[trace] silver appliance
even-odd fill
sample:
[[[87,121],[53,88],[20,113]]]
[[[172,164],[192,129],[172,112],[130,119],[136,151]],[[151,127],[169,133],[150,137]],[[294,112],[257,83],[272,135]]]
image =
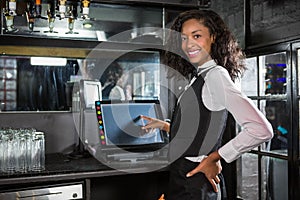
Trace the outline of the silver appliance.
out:
[[[84,199],[83,196],[84,196],[83,191],[83,183],[75,183],[77,184],[65,185],[55,185],[36,188],[29,188],[22,190],[16,191],[12,191],[4,192],[0,193],[0,200],[53,200],[71,200]]]

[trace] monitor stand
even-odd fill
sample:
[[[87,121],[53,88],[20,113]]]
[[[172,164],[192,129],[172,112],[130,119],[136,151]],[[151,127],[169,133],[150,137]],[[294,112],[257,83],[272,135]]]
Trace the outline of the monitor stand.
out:
[[[73,159],[86,158],[91,157],[91,155],[85,148],[81,140],[80,141],[80,137],[79,140],[78,145],[76,145],[73,151],[67,155],[69,158]]]

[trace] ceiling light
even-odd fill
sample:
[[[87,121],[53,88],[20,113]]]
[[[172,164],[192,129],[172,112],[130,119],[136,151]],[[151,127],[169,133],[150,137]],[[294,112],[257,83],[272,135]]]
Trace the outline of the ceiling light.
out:
[[[67,62],[67,59],[66,58],[62,58],[46,57],[31,57],[30,60],[31,65],[48,66],[65,66]]]
[[[85,21],[84,23],[83,21],[83,26],[85,29],[89,29],[93,27],[93,24],[90,22]]]

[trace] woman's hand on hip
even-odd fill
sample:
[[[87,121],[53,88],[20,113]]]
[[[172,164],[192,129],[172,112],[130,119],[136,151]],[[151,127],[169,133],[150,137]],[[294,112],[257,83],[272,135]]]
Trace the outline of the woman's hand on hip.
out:
[[[219,174],[221,173],[222,169],[222,167],[220,161],[221,158],[217,151],[210,154],[210,155],[202,160],[197,167],[188,173],[187,174],[186,176],[189,177],[193,176],[195,174],[200,172],[204,173],[206,177],[211,184],[215,192],[219,192],[218,191],[217,183],[218,185],[220,183],[220,179],[218,175]]]

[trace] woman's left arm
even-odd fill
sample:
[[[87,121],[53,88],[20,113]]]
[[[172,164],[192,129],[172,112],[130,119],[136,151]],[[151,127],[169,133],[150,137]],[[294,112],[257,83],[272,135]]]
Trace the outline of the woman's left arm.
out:
[[[270,140],[273,136],[273,129],[270,123],[263,114],[257,107],[253,102],[253,101],[243,94],[241,92],[230,79],[230,78],[226,70],[221,70],[216,76],[221,80],[221,84],[216,85],[216,90],[224,91],[224,95],[223,99],[217,96],[221,93],[216,93],[216,99],[220,101],[219,103],[225,107],[232,115],[237,123],[241,126],[241,131],[231,140],[223,146],[218,150],[219,155],[227,162],[229,163],[235,160],[239,157],[244,153],[249,151],[263,143]]]

